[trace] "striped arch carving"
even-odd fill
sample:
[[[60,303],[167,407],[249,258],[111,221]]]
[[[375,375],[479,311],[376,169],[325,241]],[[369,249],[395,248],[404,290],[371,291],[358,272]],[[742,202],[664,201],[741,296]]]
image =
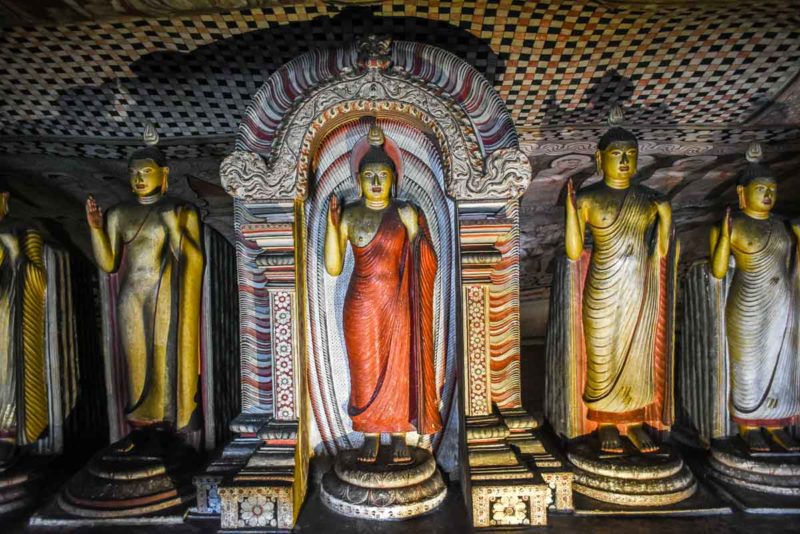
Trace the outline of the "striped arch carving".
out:
[[[397,113],[421,120],[429,131],[433,131],[442,150],[447,194],[456,200],[518,198],[527,187],[531,177],[530,166],[518,148],[518,141],[510,116],[493,88],[473,67],[449,52],[420,43],[394,42],[388,58],[365,56],[361,45],[329,50],[314,50],[300,56],[277,71],[254,96],[241,124],[235,151],[221,166],[222,183],[230,194],[245,201],[305,199],[308,193],[308,181],[313,172],[310,159],[316,145],[326,132],[319,125],[335,128],[337,116],[354,113],[369,114],[390,118]],[[253,160],[253,155],[260,155],[261,162]]]

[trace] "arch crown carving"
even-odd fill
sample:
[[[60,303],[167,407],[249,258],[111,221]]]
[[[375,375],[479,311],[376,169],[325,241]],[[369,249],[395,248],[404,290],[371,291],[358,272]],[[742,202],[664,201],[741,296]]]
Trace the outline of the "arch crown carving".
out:
[[[251,120],[248,130],[246,117],[236,150],[223,161],[220,171],[223,186],[229,194],[246,202],[305,199],[308,193],[314,150],[329,131],[345,122],[369,115],[411,122],[432,133],[441,151],[448,195],[455,200],[517,199],[522,195],[530,183],[532,168],[526,155],[520,151],[510,118],[493,89],[473,68],[455,56],[430,46],[398,46],[388,38],[369,36],[354,47],[355,62],[343,67],[334,75],[314,80],[310,88],[293,100],[270,133],[272,140],[266,151],[248,149],[248,134],[253,137]],[[465,90],[451,96],[445,88],[393,63],[392,57],[405,57],[407,65],[426,51],[441,61],[434,66],[457,77],[467,71],[477,88],[490,103],[472,110],[457,98],[465,99]],[[292,71],[310,67],[302,56],[274,74],[252,101],[245,117],[258,115],[257,107],[267,106],[276,98],[264,98],[263,93],[277,90],[297,77]],[[500,146],[489,147],[475,126],[488,120],[498,121],[510,131]],[[447,79],[447,73],[432,80]],[[271,128],[260,123],[256,128]]]

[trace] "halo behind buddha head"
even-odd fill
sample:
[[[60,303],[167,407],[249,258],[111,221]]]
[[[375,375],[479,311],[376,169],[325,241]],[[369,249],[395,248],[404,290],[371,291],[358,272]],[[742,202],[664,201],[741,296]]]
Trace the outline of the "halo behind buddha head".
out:
[[[386,136],[376,121],[370,128],[368,134],[359,140],[352,149],[350,161],[351,173],[354,179],[358,182],[358,175],[361,165],[369,163],[385,163],[392,166],[395,174],[395,188],[399,188],[403,173],[403,164],[400,149],[394,140]]]

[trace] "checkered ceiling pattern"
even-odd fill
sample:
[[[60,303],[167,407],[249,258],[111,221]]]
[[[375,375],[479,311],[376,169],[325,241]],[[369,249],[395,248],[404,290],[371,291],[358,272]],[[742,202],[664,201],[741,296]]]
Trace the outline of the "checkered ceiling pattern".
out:
[[[633,4],[586,2],[406,2],[395,0],[377,6],[347,9],[334,3],[312,2],[220,14],[73,24],[55,27],[12,28],[0,33],[0,120],[3,136],[53,136],[57,138],[137,139],[147,119],[157,123],[162,139],[233,135],[249,99],[276,68],[310,48],[334,46],[368,33],[389,33],[400,39],[422,41],[450,50],[474,65],[496,88],[524,137],[543,138],[553,129],[601,125],[611,102],[624,103],[628,123],[712,131],[742,128],[788,85],[800,70],[800,15],[790,2],[734,2],[697,6],[686,3],[649,7]],[[765,140],[799,137],[791,125],[780,125]]]

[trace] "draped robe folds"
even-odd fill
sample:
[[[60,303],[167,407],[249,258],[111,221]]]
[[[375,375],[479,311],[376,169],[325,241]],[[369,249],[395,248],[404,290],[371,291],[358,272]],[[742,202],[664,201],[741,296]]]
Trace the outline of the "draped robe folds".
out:
[[[17,369],[18,365],[15,334],[16,314],[17,274],[19,262],[13,262],[7,251],[0,263],[0,438],[16,439],[17,415]]]
[[[18,250],[12,255],[12,251],[6,249],[0,262],[0,439],[12,439],[19,445],[27,445],[36,441],[45,431],[49,424],[45,361],[45,306],[47,279],[43,269],[29,260],[26,254],[31,254],[41,263],[44,244],[40,234],[6,222],[0,232],[17,242]]]
[[[765,245],[759,251],[748,253],[733,247],[736,266],[725,309],[725,320],[730,358],[731,388],[731,415],[736,422],[752,426],[787,426],[795,423],[800,413],[800,367],[798,345],[798,287],[795,270],[790,268],[794,242],[782,221],[771,218],[769,236]]]
[[[351,390],[348,410],[355,431],[369,433],[417,431],[421,434],[431,434],[441,429],[439,398],[434,371],[433,299],[437,260],[423,216],[419,216],[419,231],[413,240],[409,241],[407,229],[400,218],[395,204],[386,211],[374,238],[363,247],[353,245],[355,264],[344,303],[344,335],[349,363]]]
[[[185,208],[162,202],[149,209],[136,230],[123,244],[119,269],[109,277],[109,289],[115,352],[116,388],[124,394],[119,398],[124,419],[133,427],[167,423],[179,430],[197,430],[197,396],[199,381],[200,354],[185,354],[180,351],[180,310],[184,308],[181,302],[193,292],[199,294],[202,290],[198,280],[187,279],[186,274],[189,269],[200,269],[202,265],[188,264],[192,261],[183,251],[183,242],[177,257],[170,249],[167,226],[161,220],[160,211],[173,209],[179,216]],[[131,250],[134,246],[160,257],[158,265],[133,258]],[[193,326],[190,335],[199,336],[199,324]]]
[[[606,227],[591,226],[594,242],[582,295],[582,322],[585,353],[585,369],[583,401],[588,411],[586,418],[594,423],[629,424],[646,421],[658,427],[671,422],[671,385],[671,335],[669,331],[672,309],[670,290],[674,259],[659,257],[656,245],[656,213],[652,203],[653,192],[633,185],[627,192],[614,221]]]

